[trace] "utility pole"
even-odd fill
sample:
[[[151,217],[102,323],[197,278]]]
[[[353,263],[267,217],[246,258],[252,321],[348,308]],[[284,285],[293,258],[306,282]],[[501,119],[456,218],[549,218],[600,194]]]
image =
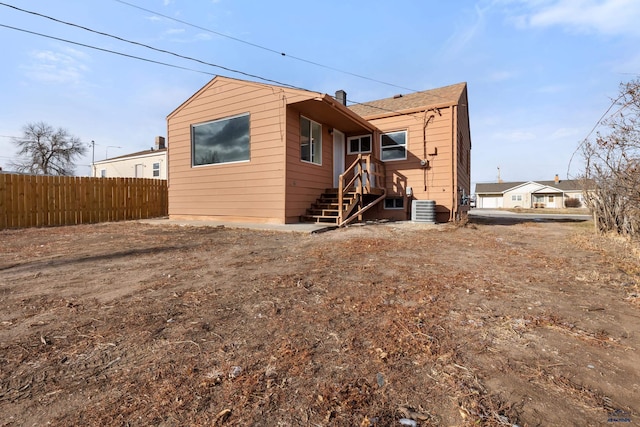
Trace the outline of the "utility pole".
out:
[[[91,141],[92,151],[92,177],[95,177],[95,141],[93,140]]]

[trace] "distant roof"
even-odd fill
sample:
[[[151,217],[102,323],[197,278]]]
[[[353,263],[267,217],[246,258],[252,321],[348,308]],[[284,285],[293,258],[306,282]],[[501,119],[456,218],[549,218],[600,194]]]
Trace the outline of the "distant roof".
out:
[[[475,189],[475,193],[502,193],[514,187],[515,187],[523,184],[527,182],[502,182],[498,183],[477,183]]]
[[[475,193],[481,194],[490,193],[503,193],[511,189],[530,182],[557,189],[560,191],[576,191],[582,189],[583,182],[580,180],[561,180],[557,183],[553,180],[543,181],[527,181],[511,182],[489,183],[477,183],[475,189]]]
[[[466,87],[466,83],[462,82],[457,84],[419,92],[357,104],[349,106],[351,110],[363,117],[424,107],[439,105],[453,105],[458,104]]]
[[[118,160],[129,158],[137,157],[149,154],[155,154],[168,151],[167,150],[166,146],[165,148],[157,149],[151,149],[137,152],[119,156],[105,159],[98,161],[94,162],[97,163],[95,164],[107,161]]]

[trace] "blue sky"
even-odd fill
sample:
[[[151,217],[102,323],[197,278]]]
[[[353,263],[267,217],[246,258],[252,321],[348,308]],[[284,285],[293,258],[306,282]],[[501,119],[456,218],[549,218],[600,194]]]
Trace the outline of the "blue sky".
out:
[[[640,75],[640,0],[481,0],[477,1],[405,0],[326,0],[321,2],[233,0],[126,0],[131,4],[157,13],[141,10],[117,0],[0,0],[0,2],[207,62],[311,90],[333,94],[339,89],[347,90],[348,100],[360,102],[467,81],[468,85],[472,144],[472,182],[496,181],[499,167],[503,181],[552,179],[557,172],[563,178],[580,174],[582,164],[578,155],[568,170],[570,157],[617,95],[619,84]],[[214,76],[145,62],[0,27],[2,60],[0,84],[0,166],[7,170],[16,152],[9,136],[19,136],[24,123],[42,121],[68,130],[88,143],[95,141],[95,161],[152,147],[156,135],[166,135],[166,116]],[[209,73],[247,79],[243,75],[149,50],[0,5],[0,24]],[[92,152],[78,162],[77,175],[89,175]],[[202,28],[187,25],[160,15],[186,22]],[[292,57],[324,65],[318,66]]]

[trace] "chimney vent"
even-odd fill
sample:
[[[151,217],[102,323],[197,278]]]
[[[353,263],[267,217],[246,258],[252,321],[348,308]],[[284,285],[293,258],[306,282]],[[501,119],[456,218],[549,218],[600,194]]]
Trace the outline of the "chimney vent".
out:
[[[557,184],[560,182],[559,176],[560,175],[556,174],[554,180],[556,185]]]
[[[336,100],[341,103],[341,104],[346,106],[347,104],[347,95],[345,91],[343,90],[338,90],[337,92],[336,90],[335,96]]]
[[[161,136],[157,136],[155,139],[155,148],[156,150],[165,149],[166,147],[165,142],[165,138]]]

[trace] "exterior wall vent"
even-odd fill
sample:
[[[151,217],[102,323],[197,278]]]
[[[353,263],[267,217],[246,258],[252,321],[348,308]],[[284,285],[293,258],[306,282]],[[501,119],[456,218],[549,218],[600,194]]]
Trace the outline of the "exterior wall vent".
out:
[[[412,203],[411,216],[412,222],[417,222],[435,224],[436,220],[435,200],[415,200]]]

